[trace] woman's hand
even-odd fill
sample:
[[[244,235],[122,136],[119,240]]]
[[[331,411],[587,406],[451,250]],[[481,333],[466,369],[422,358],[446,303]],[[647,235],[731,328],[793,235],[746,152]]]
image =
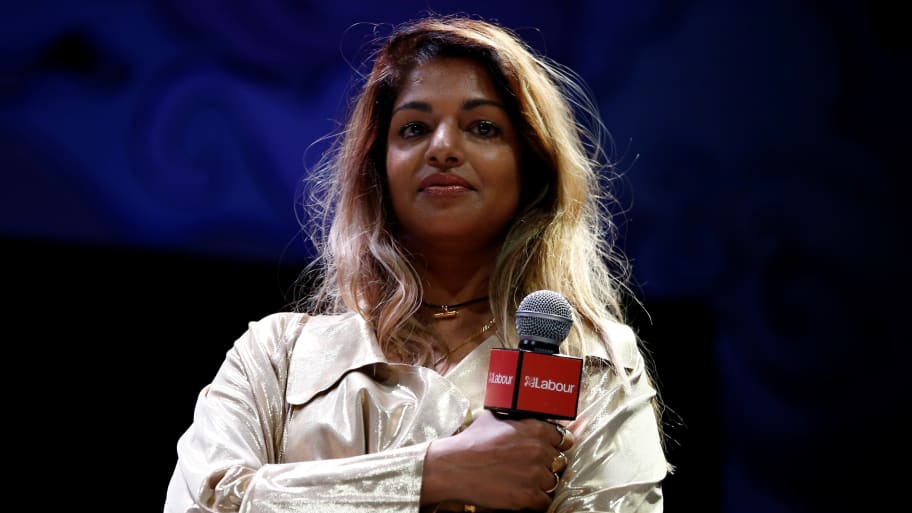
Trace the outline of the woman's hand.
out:
[[[556,487],[558,475],[566,465],[566,458],[560,455],[574,445],[574,435],[567,429],[548,422],[533,419],[513,420],[499,418],[485,409],[482,414],[465,430],[456,435],[434,441],[430,445],[425,458],[421,497],[422,505],[453,501],[494,509],[522,510],[545,510],[551,502],[550,492]]]

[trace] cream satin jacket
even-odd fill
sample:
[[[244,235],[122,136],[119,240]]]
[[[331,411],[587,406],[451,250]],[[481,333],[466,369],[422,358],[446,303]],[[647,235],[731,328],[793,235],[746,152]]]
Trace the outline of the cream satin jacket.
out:
[[[490,348],[502,346],[498,336],[492,336],[443,376],[428,368],[388,363],[367,324],[357,315],[321,316],[278,312],[252,324],[233,346],[213,382],[200,392],[192,424],[177,443],[178,461],[167,491],[164,513],[205,512],[387,512],[418,513],[423,460],[429,442],[458,432],[482,411]],[[587,356],[577,419],[566,424],[577,436],[577,443],[568,453],[569,463],[549,511],[659,512],[663,506],[661,483],[666,474],[666,464],[650,402],[655,392],[644,377],[644,362],[635,345],[632,330],[620,324],[612,338],[613,349],[630,373],[630,389],[625,389],[597,347]]]

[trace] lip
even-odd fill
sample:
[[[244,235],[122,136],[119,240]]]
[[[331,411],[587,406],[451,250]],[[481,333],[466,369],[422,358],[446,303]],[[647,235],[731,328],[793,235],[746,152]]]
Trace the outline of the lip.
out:
[[[424,191],[429,188],[439,187],[442,188],[462,188],[470,190],[475,190],[468,181],[461,177],[452,173],[435,173],[422,180],[419,185],[419,191]]]

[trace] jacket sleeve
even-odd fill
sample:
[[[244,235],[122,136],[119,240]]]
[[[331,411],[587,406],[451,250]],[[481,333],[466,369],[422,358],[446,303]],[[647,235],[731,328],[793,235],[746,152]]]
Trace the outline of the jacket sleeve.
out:
[[[195,407],[193,423],[178,441],[178,461],[169,485],[164,509],[165,513],[228,512],[252,513],[290,511],[352,512],[357,511],[418,512],[419,506],[422,467],[428,443],[424,443],[361,456],[315,461],[280,463],[287,409],[284,396],[289,358],[296,332],[306,317],[289,314],[275,314],[252,324],[228,353],[213,382],[202,390]]]
[[[667,473],[668,467],[660,437],[659,424],[651,403],[657,392],[650,382],[642,355],[636,349],[632,331],[628,331],[614,354],[625,355],[619,362],[627,368],[629,379],[626,387],[623,379],[606,360],[594,357],[587,357],[579,416],[570,425],[577,437],[577,442],[568,455],[570,462],[562,477],[563,482],[556,492],[550,511],[563,513],[576,512],[653,513],[663,511],[663,498],[661,484]]]

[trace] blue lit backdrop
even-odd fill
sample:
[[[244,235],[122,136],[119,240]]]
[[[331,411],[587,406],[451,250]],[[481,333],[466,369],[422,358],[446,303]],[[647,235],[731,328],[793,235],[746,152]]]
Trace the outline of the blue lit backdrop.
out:
[[[112,271],[128,249],[133,266],[156,267],[174,295],[190,294],[194,277],[178,270],[188,266],[236,285],[219,291],[237,305],[254,300],[253,283],[240,284],[247,265],[296,270],[308,260],[308,246],[297,235],[294,200],[302,177],[326,146],[316,141],[336,129],[373,24],[398,23],[428,10],[482,15],[514,28],[535,47],[580,73],[595,92],[625,178],[618,191],[628,211],[619,221],[640,294],[654,322],[640,312],[632,317],[655,355],[669,407],[670,454],[681,470],[668,481],[670,509],[737,512],[832,511],[864,499],[845,491],[861,476],[831,462],[882,447],[896,428],[871,437],[866,425],[890,426],[894,419],[888,399],[870,389],[891,390],[899,373],[897,361],[884,357],[897,311],[891,298],[908,280],[900,264],[901,200],[909,178],[893,171],[906,142],[892,119],[908,119],[909,80],[897,71],[908,65],[909,44],[890,11],[877,3],[667,1],[657,2],[574,0],[557,2],[491,1],[213,2],[156,1],[34,2],[4,9],[0,59],[0,147],[4,177],[0,201],[0,237],[52,285],[85,271],[92,277],[69,285],[110,289],[130,272]],[[187,364],[188,382],[175,385],[166,402],[187,401],[212,374]],[[141,304],[165,320],[207,306],[167,299]],[[161,473],[147,477],[164,491],[176,439],[169,434],[158,442]],[[230,340],[187,340],[211,369]],[[262,304],[232,311],[233,323],[253,320]],[[171,422],[178,433],[190,420],[188,409],[177,409]],[[155,284],[151,279],[124,295],[136,301]],[[158,355],[155,365],[180,366],[180,354]],[[77,266],[68,266],[84,248],[99,248]],[[849,375],[872,370],[853,386]],[[806,493],[815,487],[828,487],[824,495]]]

